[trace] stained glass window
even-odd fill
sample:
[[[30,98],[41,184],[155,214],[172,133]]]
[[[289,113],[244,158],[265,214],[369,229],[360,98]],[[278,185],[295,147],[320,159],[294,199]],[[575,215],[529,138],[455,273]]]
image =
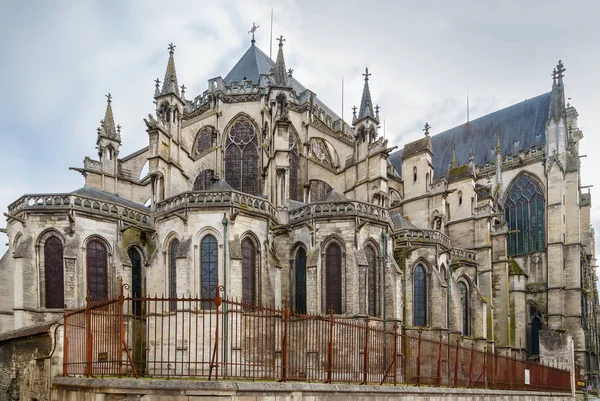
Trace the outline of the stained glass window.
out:
[[[194,183],[193,190],[195,191],[208,190],[211,185],[212,187],[213,181],[213,170],[206,169],[199,173]]]
[[[204,299],[214,299],[217,294],[218,288],[218,243],[213,235],[207,234],[209,235],[204,236],[201,242],[201,297]],[[214,304],[212,301],[208,302],[204,302],[203,309],[214,309]]]
[[[241,246],[242,248],[242,302],[247,304],[254,305],[256,301],[256,249],[253,241],[246,237],[242,242]]]
[[[132,291],[132,297],[135,299],[133,305],[133,309],[134,315],[138,316],[141,315],[141,308],[142,310],[141,300],[136,298],[142,298],[142,266],[140,253],[134,248],[132,247],[128,249],[128,255],[130,259],[132,266],[132,283],[131,287]]]
[[[342,272],[341,268],[342,260],[342,255],[340,246],[336,243],[331,243],[326,249],[326,253],[325,258],[326,264],[325,268],[326,272],[326,307],[327,311],[333,306],[334,313],[341,314],[342,312]]]
[[[512,232],[508,237],[508,255],[515,255],[525,254],[533,252],[543,251],[545,246],[544,239],[544,222],[545,204],[544,195],[542,189],[537,180],[526,174],[522,174],[510,187],[507,194],[505,206],[505,217]]]
[[[470,335],[470,333],[469,298],[468,287],[464,282],[460,281],[458,284],[458,288],[460,293],[461,301],[461,307],[463,316],[462,317],[462,334],[466,336]]]
[[[332,190],[332,187],[324,181],[316,180],[312,180],[310,184],[310,202],[320,202],[324,201]]]
[[[415,269],[413,275],[413,326],[427,326],[427,290],[426,273],[424,267],[420,264],[418,264]]]
[[[86,255],[87,257],[87,279],[88,293],[92,301],[105,300],[108,295],[107,260],[107,253],[105,245],[98,240],[93,240],[88,243]]]
[[[169,294],[170,298],[177,298],[177,266],[176,261],[178,254],[179,247],[180,243],[178,239],[173,239],[170,245],[169,256]],[[171,301],[171,310],[176,310],[176,301]]]
[[[64,308],[64,280],[63,257],[63,246],[59,238],[53,235],[46,240],[44,244],[44,259],[45,281],[45,304],[46,308]]]
[[[372,245],[368,245],[364,248],[368,265],[367,286],[368,314],[371,316],[379,316],[378,307],[378,276],[379,278],[378,269],[377,253]]]
[[[301,246],[296,253],[295,260],[295,312],[301,314],[305,314],[307,310],[306,299],[306,268],[307,256],[305,248]]]
[[[234,189],[254,195],[259,195],[259,170],[258,137],[252,124],[248,120],[242,119],[234,124],[230,130],[226,141],[225,162],[225,179]]]
[[[198,155],[205,151],[214,146],[214,129],[211,127],[203,127],[197,135],[194,150],[195,148],[195,154]]]
[[[289,165],[290,169],[289,184],[289,197],[291,200],[302,201],[301,196],[298,195],[302,192],[298,190],[298,175],[299,171],[298,154],[298,150],[295,139],[294,135],[290,133],[289,136],[289,147],[290,151],[289,156]]]

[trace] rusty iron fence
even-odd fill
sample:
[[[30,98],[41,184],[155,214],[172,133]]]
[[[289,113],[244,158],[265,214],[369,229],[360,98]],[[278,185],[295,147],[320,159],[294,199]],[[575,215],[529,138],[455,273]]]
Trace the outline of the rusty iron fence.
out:
[[[179,298],[153,297],[138,298],[124,295],[123,285],[119,298],[99,302],[87,301],[85,309],[64,312],[64,348],[63,375],[68,376],[117,376],[169,378],[190,377],[212,380],[229,379],[353,383],[400,384],[570,392],[570,372],[530,361],[519,360],[496,352],[489,352],[472,342],[470,347],[461,345],[460,339],[448,342],[448,337],[431,338],[432,331],[402,331],[396,322],[386,324],[379,319],[352,318],[335,315],[311,315],[294,313],[286,300],[280,308],[251,305],[231,299],[184,297]]]

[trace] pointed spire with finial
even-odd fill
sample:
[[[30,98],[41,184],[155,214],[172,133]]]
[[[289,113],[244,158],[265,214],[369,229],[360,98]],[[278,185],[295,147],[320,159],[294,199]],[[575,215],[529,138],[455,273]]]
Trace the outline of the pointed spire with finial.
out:
[[[103,135],[110,138],[117,138],[117,132],[113,115],[111,103],[112,103],[112,96],[109,92],[106,96],[107,100],[107,105],[104,118],[102,124],[103,131]]]
[[[179,97],[179,89],[178,85],[174,59],[174,53],[176,46],[171,42],[168,47],[169,51],[169,58],[162,87],[161,94],[168,94],[173,93]]]
[[[495,151],[497,155],[501,155],[502,153],[501,143],[500,139],[500,135],[499,131],[496,135],[496,140]]]
[[[365,81],[359,110],[358,121],[366,117],[370,117],[375,119],[369,86],[368,83],[370,74],[366,66],[364,75],[364,81]]]
[[[161,82],[159,78],[156,78],[155,83],[155,91],[154,95],[155,97],[160,96],[160,84]]]
[[[564,86],[563,81],[564,73],[566,70],[561,60],[559,60],[558,64],[554,69],[552,74],[553,80],[552,90],[550,103],[550,107],[548,119],[557,121],[565,115],[565,101]]]
[[[286,39],[285,40],[282,35],[277,39],[279,42],[279,48],[276,61],[276,64],[273,70],[274,80],[274,86],[287,87],[288,85],[288,74],[285,65],[285,61],[283,51],[283,43]]]
[[[355,106],[354,105],[352,109],[353,111],[353,116],[352,123],[354,124],[357,120],[357,113],[356,115],[357,107]]]
[[[455,148],[453,148],[452,151],[451,161],[450,165],[450,169],[454,169],[454,168],[458,167],[457,159],[456,157]]]

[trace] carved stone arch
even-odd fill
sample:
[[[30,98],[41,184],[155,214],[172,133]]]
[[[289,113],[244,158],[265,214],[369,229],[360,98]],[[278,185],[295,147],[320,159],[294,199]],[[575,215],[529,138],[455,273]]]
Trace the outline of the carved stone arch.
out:
[[[169,246],[173,239],[181,240],[180,236],[174,231],[171,231],[170,233],[166,235],[164,240],[163,241],[162,245],[163,253],[168,252],[168,250]]]
[[[540,332],[543,328],[544,322],[544,318],[543,309],[534,301],[531,300],[526,303],[527,309],[527,350],[528,356],[532,356],[539,355],[540,351]]]
[[[345,276],[346,258],[345,241],[335,234],[332,234],[325,238],[321,249],[322,255],[321,261],[322,269],[322,293],[324,293],[323,301],[323,306],[324,312],[328,312],[329,308],[333,307],[334,313],[339,314],[345,313],[346,309],[344,300],[346,299],[345,286]]]
[[[54,228],[50,228],[43,231],[38,235],[36,243],[36,252],[38,256],[39,284],[40,293],[39,294],[40,305],[45,308],[57,309],[64,307],[65,301],[64,293],[65,271],[64,252],[66,244],[64,235]]]
[[[85,255],[85,264],[86,278],[85,283],[86,293],[92,301],[97,301],[109,298],[114,292],[112,288],[112,283],[109,277],[114,277],[112,259],[113,254],[111,244],[103,237],[95,234],[87,237],[83,242]]]
[[[261,297],[261,253],[260,242],[254,232],[250,231],[246,231],[240,238],[241,249],[242,253],[242,302],[248,304],[258,304]]]
[[[307,270],[308,248],[302,241],[298,241],[291,247],[290,258],[290,289],[293,309],[296,313],[303,314],[307,314]]]
[[[333,189],[328,183],[322,180],[314,179],[309,180],[309,197],[310,203],[318,202],[322,202],[326,199],[329,194]]]
[[[142,313],[142,301],[141,299],[144,295],[144,264],[145,256],[142,247],[137,244],[130,244],[127,248],[127,255],[129,258],[129,263],[131,267],[131,272],[130,291],[131,295],[134,299],[133,304],[133,312],[135,316],[140,316]]]
[[[523,170],[510,180],[510,181],[505,187],[503,191],[499,194],[498,199],[498,203],[504,207],[506,200],[507,195],[512,186],[515,184],[520,177],[525,176],[530,179],[534,181],[539,185],[541,189],[545,199],[547,199],[547,190],[545,185],[543,179],[539,177],[534,173],[527,170]]]
[[[192,156],[196,158],[200,156],[210,149],[217,145],[217,132],[216,128],[212,125],[205,125],[200,128],[196,134],[193,145],[192,152]]]
[[[244,112],[239,112],[229,120],[223,131],[224,135],[222,135],[221,142],[222,145],[226,145],[227,138],[231,129],[235,123],[237,123],[240,119],[244,119],[248,121],[254,126],[255,132],[260,133],[260,126],[255,120],[255,119],[248,114]]]
[[[260,167],[261,154],[260,149],[261,138],[260,137],[260,131],[256,123],[251,117],[244,113],[238,113],[228,124],[223,137],[224,145],[224,178],[234,189],[253,195],[259,195],[261,190]]]

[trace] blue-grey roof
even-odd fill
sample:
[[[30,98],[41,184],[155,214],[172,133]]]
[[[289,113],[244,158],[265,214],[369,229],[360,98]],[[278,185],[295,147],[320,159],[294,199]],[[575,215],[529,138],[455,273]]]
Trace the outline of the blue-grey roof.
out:
[[[452,149],[455,149],[458,166],[468,164],[470,148],[474,152],[474,161],[478,166],[495,159],[495,152],[496,134],[500,134],[502,152],[503,156],[516,153],[522,150],[527,150],[534,146],[538,147],[545,143],[545,130],[548,117],[551,94],[551,91],[479,118],[438,134],[431,137],[433,156],[434,173],[435,177],[441,177],[447,174],[452,155]],[[390,155],[389,159],[401,176],[402,154],[403,150],[398,150]]]
[[[275,67],[275,62],[253,43],[246,52],[224,78],[225,81],[228,85],[235,81],[242,82],[245,80],[250,80],[255,84],[259,83],[260,75],[271,75],[271,68]],[[316,97],[315,103],[333,118],[333,122],[341,118],[339,116],[317,98]],[[308,89],[292,77],[291,82],[292,87],[298,95]]]
[[[85,186],[70,193],[74,195],[78,195],[86,197],[103,201],[112,202],[117,204],[144,212],[148,213],[151,210],[147,207],[138,203],[120,197],[116,195],[112,194],[90,187]]]

